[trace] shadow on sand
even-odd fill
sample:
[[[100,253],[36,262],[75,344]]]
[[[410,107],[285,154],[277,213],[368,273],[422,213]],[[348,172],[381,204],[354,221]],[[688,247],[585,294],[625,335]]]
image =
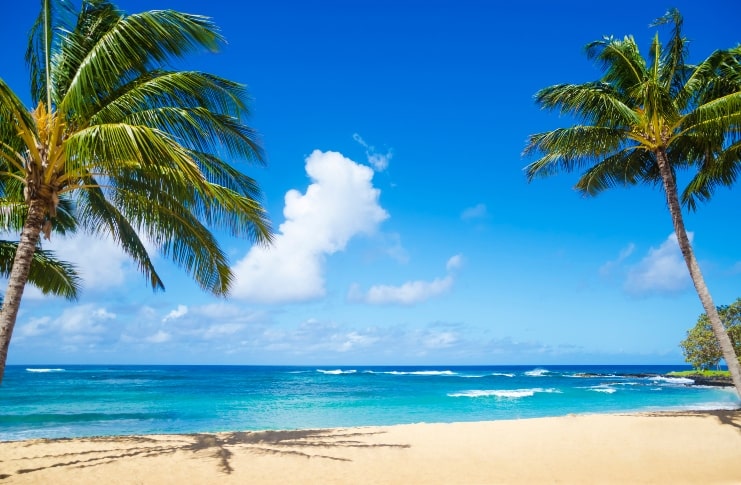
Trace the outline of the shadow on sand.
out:
[[[644,412],[640,413],[641,415],[652,416],[673,416],[696,417],[706,417],[711,416],[717,419],[721,424],[734,427],[738,431],[741,433],[741,410],[735,410],[689,411],[654,412],[656,413]]]
[[[81,468],[98,466],[132,457],[154,457],[181,452],[192,453],[211,452],[210,456],[217,461],[218,468],[224,473],[230,474],[234,471],[231,460],[235,448],[258,454],[290,455],[311,458],[345,461],[350,459],[332,455],[332,450],[344,448],[410,448],[407,444],[372,443],[362,440],[373,435],[383,434],[383,431],[329,429],[323,430],[240,432],[205,434],[166,435],[156,437],[135,436],[80,438],[74,440],[91,444],[85,451],[61,453],[10,460],[0,460],[4,468],[12,461],[32,460],[37,463],[44,462],[44,466],[33,468],[18,468],[14,474],[27,474],[58,467],[70,467]],[[63,443],[73,440],[67,439],[30,441],[25,446],[32,447],[36,443]],[[0,480],[11,478],[13,474],[2,473]]]

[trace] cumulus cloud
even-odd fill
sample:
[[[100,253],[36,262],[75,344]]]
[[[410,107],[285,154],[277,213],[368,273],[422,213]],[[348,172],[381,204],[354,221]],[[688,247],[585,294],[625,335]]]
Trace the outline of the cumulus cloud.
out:
[[[323,270],[326,257],[345,248],[350,239],[360,234],[372,234],[389,215],[379,204],[380,191],[372,185],[373,170],[353,161],[336,152],[324,152],[316,150],[306,160],[306,171],[312,182],[303,194],[296,190],[286,192],[284,211],[285,222],[281,224],[271,247],[254,247],[233,268],[235,279],[232,296],[251,301],[271,303],[278,302],[305,301],[321,297],[325,294]]]
[[[453,272],[462,266],[463,259],[461,255],[456,255],[447,260],[446,267],[448,274],[444,277],[440,277],[430,281],[417,280],[407,282],[399,286],[383,285],[373,285],[365,294],[356,283],[352,285],[348,294],[348,300],[377,305],[388,304],[394,304],[409,305],[425,301],[448,292],[452,288],[454,281]]]
[[[392,157],[392,151],[388,150],[385,154],[378,153],[374,146],[368,144],[358,133],[354,133],[353,138],[356,142],[365,148],[368,163],[372,166],[375,171],[380,172],[384,171],[387,168]]]
[[[83,304],[65,309],[57,318],[46,317],[31,318],[28,322],[20,323],[15,336],[20,340],[25,338],[54,337],[57,341],[83,343],[100,341],[106,332],[107,322],[116,319],[116,315],[103,308],[96,307],[92,304]]]
[[[628,293],[636,295],[677,293],[685,290],[691,286],[691,280],[685,263],[678,245],[676,236],[673,232],[658,248],[651,248],[646,256],[635,266],[629,269],[625,285],[625,289]],[[691,242],[693,233],[688,233]]]
[[[132,268],[129,258],[110,238],[100,237],[93,237],[83,234],[65,237],[53,234],[50,241],[44,241],[43,245],[44,249],[53,251],[58,259],[73,263],[80,274],[85,291],[92,291],[107,290],[121,286],[125,283],[126,277]]]
[[[480,203],[472,207],[466,208],[461,214],[461,219],[467,221],[467,220],[482,219],[486,218],[488,214],[486,204]]]
[[[174,310],[168,313],[162,320],[163,323],[168,321],[177,319],[182,317],[188,313],[188,307],[181,304]]]

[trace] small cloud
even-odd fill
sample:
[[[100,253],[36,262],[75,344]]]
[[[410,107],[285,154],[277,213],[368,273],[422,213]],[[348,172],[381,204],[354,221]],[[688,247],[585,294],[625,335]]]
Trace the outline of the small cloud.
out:
[[[188,313],[188,307],[184,305],[179,305],[176,309],[167,314],[162,320],[162,322],[166,322],[170,320],[174,320],[182,317]]]
[[[629,257],[632,255],[635,250],[635,244],[629,243],[625,248],[621,249],[616,259],[605,263],[600,267],[599,271],[602,276],[608,276],[617,268]]]
[[[458,269],[462,266],[463,262],[463,258],[461,254],[458,254],[451,257],[446,264],[446,269],[450,272]]]
[[[46,317],[33,318],[27,323],[20,325],[16,331],[14,336],[16,340],[19,340],[28,337],[34,337],[42,335],[49,331],[50,327],[51,317]]]
[[[354,133],[353,138],[355,141],[365,148],[368,163],[372,166],[375,171],[380,172],[384,171],[387,168],[392,157],[392,151],[388,150],[385,154],[376,153],[375,147],[368,144],[363,139],[358,133]]]
[[[348,300],[376,305],[391,304],[412,305],[446,293],[452,288],[454,281],[451,272],[459,268],[462,263],[462,255],[455,255],[448,260],[446,267],[449,274],[444,277],[436,278],[431,281],[416,280],[407,282],[399,286],[385,285],[374,285],[364,294],[357,284],[351,285],[348,295]]]
[[[400,235],[397,233],[391,233],[384,236],[385,253],[390,257],[400,263],[406,264],[409,260],[409,256],[402,244]]]
[[[167,332],[161,330],[156,333],[146,338],[145,341],[151,343],[163,343],[169,341],[172,335]]]
[[[424,340],[424,346],[428,349],[439,349],[448,348],[458,343],[459,337],[457,333],[449,331],[445,331],[441,332],[432,332],[428,334]]]
[[[447,292],[453,286],[453,278],[449,276],[442,278],[437,278],[432,281],[415,281],[407,282],[400,286],[376,285],[370,288],[364,298],[365,303],[376,304],[399,304],[408,305],[424,301]]]
[[[679,293],[691,287],[691,280],[684,260],[678,245],[676,236],[673,232],[658,248],[651,248],[648,253],[637,265],[630,269],[624,287],[627,292],[634,295],[661,294]],[[692,240],[693,234],[688,232],[688,237]]]
[[[483,219],[487,217],[488,213],[486,205],[482,203],[480,203],[472,207],[466,208],[461,214],[461,219],[465,221],[477,219]]]

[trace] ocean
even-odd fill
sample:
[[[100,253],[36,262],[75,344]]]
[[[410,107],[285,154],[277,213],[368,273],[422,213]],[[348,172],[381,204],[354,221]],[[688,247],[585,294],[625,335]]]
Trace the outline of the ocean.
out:
[[[20,366],[8,366],[0,391],[0,440],[146,434],[300,429],[420,423],[517,419],[585,413],[605,413],[674,410],[737,409],[741,404],[733,389],[698,386],[686,379],[661,377],[669,371],[687,369],[681,366],[433,366],[413,367],[391,366],[295,367],[251,366],[114,366],[98,365]]]

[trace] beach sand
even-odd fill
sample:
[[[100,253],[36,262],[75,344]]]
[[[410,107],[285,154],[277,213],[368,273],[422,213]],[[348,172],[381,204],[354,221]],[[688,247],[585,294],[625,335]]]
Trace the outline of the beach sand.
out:
[[[713,411],[627,415],[572,415],[563,417],[503,421],[311,430],[220,433],[214,434],[139,436],[0,442],[0,483],[81,484],[502,484],[507,483],[618,484],[741,484],[741,411]]]

